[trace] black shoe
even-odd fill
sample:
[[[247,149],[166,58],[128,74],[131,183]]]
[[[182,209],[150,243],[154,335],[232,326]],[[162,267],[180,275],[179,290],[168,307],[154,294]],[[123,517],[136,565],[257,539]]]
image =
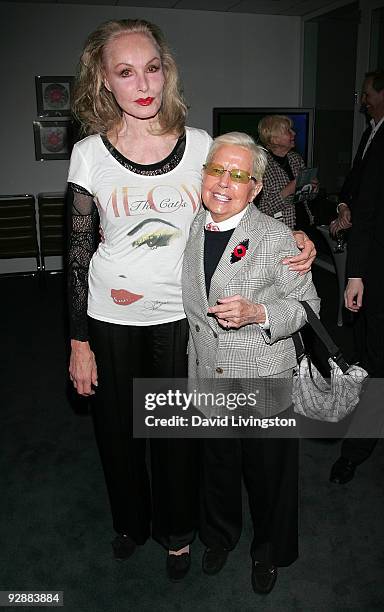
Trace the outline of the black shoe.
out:
[[[202,566],[203,572],[209,575],[214,575],[220,572],[226,563],[229,552],[226,548],[212,548],[214,549],[207,548],[204,553],[202,561]]]
[[[126,534],[118,534],[112,542],[113,555],[116,560],[125,560],[129,558],[134,552],[136,547],[136,543]]]
[[[276,582],[277,576],[277,568],[273,565],[268,565],[262,562],[252,561],[252,578],[251,576],[252,587],[255,593],[263,594],[267,594],[271,592]]]
[[[178,582],[184,579],[189,570],[191,563],[191,556],[190,552],[188,553],[184,553],[180,555],[174,555],[168,554],[166,563],[166,567],[168,578],[173,582]]]
[[[330,474],[330,481],[334,483],[344,484],[350,481],[354,476],[355,470],[357,466],[354,462],[346,458],[341,456],[333,465]]]

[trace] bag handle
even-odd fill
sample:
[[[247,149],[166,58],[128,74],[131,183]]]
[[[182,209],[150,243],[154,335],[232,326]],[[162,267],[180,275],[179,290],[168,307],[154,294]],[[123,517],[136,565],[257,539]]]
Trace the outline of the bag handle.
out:
[[[339,366],[343,373],[346,373],[350,366],[345,360],[339,347],[336,345],[326,329],[309,304],[305,301],[300,301],[300,303],[305,309],[307,317],[307,321],[315,333],[325,346],[328,352],[328,356]],[[295,346],[298,362],[305,354],[305,349],[299,332],[295,332],[292,336]]]

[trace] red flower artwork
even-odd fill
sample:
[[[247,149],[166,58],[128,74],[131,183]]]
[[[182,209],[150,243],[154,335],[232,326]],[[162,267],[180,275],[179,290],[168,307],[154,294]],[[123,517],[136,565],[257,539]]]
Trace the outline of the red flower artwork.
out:
[[[47,85],[44,91],[44,101],[49,109],[57,110],[64,109],[69,103],[69,94],[65,86],[60,83],[51,83]]]

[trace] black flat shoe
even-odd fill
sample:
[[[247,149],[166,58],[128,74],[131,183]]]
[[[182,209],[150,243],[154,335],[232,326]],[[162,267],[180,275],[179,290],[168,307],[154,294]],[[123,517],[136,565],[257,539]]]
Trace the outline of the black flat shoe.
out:
[[[356,468],[356,464],[347,458],[343,457],[339,457],[339,458],[334,464],[331,469],[330,476],[329,478],[331,482],[339,484],[345,484],[353,479]]]
[[[128,535],[122,534],[118,534],[112,542],[113,555],[116,560],[122,561],[128,559],[134,552],[136,548],[136,544]]]
[[[214,549],[207,548],[204,553],[202,561],[202,566],[203,572],[209,575],[214,575],[220,572],[226,563],[229,552],[226,548],[212,548]]]
[[[184,579],[189,570],[191,563],[191,556],[190,552],[188,553],[184,553],[180,555],[172,555],[168,554],[166,563],[166,567],[168,578],[173,582],[178,582]]]
[[[268,565],[262,562],[252,561],[252,575],[251,579],[252,587],[255,593],[262,594],[267,594],[271,592],[276,582],[277,576],[277,567],[273,565]]]

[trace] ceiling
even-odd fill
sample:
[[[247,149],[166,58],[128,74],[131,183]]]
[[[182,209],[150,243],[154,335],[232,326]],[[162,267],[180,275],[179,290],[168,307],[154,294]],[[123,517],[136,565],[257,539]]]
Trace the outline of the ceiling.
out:
[[[6,0],[7,2],[44,3],[54,4],[58,3],[63,4],[122,6],[142,7],[151,8],[162,8],[178,10],[200,10],[238,13],[261,14],[269,14],[299,16],[303,16],[328,7],[331,11],[335,6],[335,0],[223,0]]]

